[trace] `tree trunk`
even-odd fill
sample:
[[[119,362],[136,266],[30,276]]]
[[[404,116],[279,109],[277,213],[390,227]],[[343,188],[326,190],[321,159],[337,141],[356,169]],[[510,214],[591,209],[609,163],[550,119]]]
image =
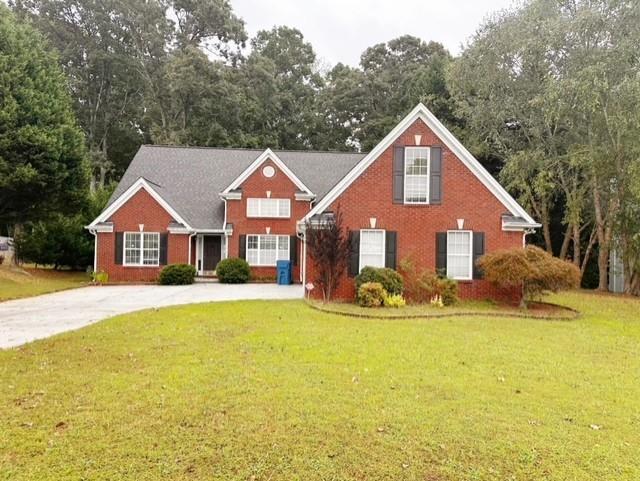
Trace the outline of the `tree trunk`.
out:
[[[553,255],[553,251],[551,237],[550,226],[549,222],[548,215],[546,215],[546,209],[545,214],[541,219],[542,226],[544,239],[545,243],[545,248],[547,252]]]
[[[580,268],[581,264],[581,233],[580,228],[577,224],[573,224],[573,262],[576,267]]]
[[[599,251],[598,254],[598,264],[599,278],[598,291],[608,291],[608,274],[609,252],[609,244],[607,240],[606,226],[602,209],[602,203],[597,183],[594,179],[593,186],[593,196],[595,216],[595,221],[597,233]]]
[[[565,232],[559,256],[559,258],[565,260],[567,257],[568,253],[568,249],[571,239],[572,229],[572,225],[568,224],[566,229]]]

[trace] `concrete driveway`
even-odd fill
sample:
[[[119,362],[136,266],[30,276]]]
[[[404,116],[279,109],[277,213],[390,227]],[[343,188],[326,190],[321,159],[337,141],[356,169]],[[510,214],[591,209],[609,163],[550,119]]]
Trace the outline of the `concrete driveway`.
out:
[[[66,331],[77,329],[112,316],[149,308],[214,301],[262,299],[291,299],[303,297],[303,287],[299,285],[283,286],[272,284],[255,284],[233,285],[213,283],[197,283],[189,286],[159,286],[155,285],[133,286],[101,286],[80,288],[19,300],[0,302],[0,348],[9,348]]]

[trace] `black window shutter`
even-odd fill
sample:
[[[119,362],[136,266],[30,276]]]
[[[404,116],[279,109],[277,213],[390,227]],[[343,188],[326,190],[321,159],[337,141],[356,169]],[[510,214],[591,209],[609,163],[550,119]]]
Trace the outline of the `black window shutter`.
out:
[[[360,237],[360,231],[349,231],[350,254],[349,259],[348,273],[350,277],[355,277],[359,272],[359,259]]]
[[[159,265],[167,265],[168,249],[168,233],[160,233],[159,258]]]
[[[239,257],[242,259],[246,259],[246,235],[240,235],[239,238]]]
[[[385,250],[385,267],[390,268],[395,270],[397,265],[397,232],[393,231],[386,231]]]
[[[115,265],[123,265],[123,259],[124,237],[124,232],[115,232]]]
[[[429,190],[430,204],[441,204],[442,198],[442,147],[432,147],[430,157],[430,186]]]
[[[298,241],[297,236],[293,235],[294,236],[290,236],[290,260],[292,265],[298,265],[298,252],[297,245],[298,247],[297,239]]]
[[[405,150],[403,146],[394,146],[393,171],[393,204],[400,204],[404,203],[404,164]]]
[[[485,253],[485,232],[473,232],[473,279],[483,279],[483,274],[482,270],[476,265],[476,261]]]
[[[436,272],[440,275],[446,275],[447,263],[447,232],[437,232],[436,235]]]

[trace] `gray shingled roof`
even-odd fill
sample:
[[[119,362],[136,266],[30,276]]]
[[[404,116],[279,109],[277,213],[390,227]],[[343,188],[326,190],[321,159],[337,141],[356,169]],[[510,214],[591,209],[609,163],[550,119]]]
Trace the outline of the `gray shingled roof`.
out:
[[[109,205],[141,177],[149,181],[156,190],[194,229],[222,229],[224,220],[224,204],[218,195],[262,153],[265,149],[234,149],[179,147],[143,145],[136,154],[110,199]],[[273,151],[301,181],[316,195],[316,200],[321,200],[335,184],[366,155],[361,153],[295,151]]]

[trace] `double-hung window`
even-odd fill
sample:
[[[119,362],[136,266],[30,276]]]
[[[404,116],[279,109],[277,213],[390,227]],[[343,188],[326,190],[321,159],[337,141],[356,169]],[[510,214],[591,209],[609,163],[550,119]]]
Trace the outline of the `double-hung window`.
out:
[[[365,229],[360,231],[360,248],[359,271],[366,266],[375,267],[385,267],[385,231],[383,230]]]
[[[159,266],[160,234],[156,232],[124,232],[124,266]]]
[[[447,277],[460,280],[468,280],[472,279],[472,249],[473,245],[472,238],[472,231],[467,231],[457,230],[457,231],[447,231]]]
[[[427,147],[405,147],[405,154],[404,177],[404,202],[408,204],[427,204],[429,201],[429,173],[430,149]]]
[[[258,218],[290,218],[290,199],[284,198],[247,198],[247,217]]]
[[[290,260],[289,240],[289,236],[283,235],[247,235],[246,244],[246,259],[249,264],[253,266],[275,266],[277,260]]]

